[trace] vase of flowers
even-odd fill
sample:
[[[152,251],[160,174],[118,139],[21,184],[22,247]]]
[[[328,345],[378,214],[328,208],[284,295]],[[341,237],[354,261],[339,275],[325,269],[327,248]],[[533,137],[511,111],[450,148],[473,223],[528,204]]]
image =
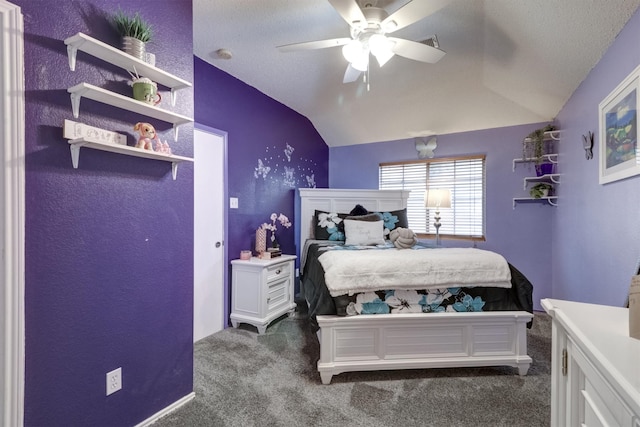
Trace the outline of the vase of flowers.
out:
[[[270,217],[271,223],[266,222],[261,225],[259,229],[266,231],[270,231],[271,233],[270,239],[271,243],[271,247],[276,248],[280,247],[276,238],[277,224],[278,223],[283,227],[288,228],[292,225],[287,216],[281,213],[280,214],[272,213]]]

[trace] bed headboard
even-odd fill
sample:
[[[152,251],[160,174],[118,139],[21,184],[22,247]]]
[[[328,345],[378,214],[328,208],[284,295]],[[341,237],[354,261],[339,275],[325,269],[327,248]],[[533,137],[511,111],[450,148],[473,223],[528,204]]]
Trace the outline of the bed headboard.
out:
[[[328,212],[349,213],[358,203],[370,211],[388,211],[406,208],[410,190],[373,190],[351,189],[330,189],[300,188],[298,191],[300,199],[300,233],[299,248],[303,248],[306,240],[312,236],[314,227],[313,220],[315,209]]]

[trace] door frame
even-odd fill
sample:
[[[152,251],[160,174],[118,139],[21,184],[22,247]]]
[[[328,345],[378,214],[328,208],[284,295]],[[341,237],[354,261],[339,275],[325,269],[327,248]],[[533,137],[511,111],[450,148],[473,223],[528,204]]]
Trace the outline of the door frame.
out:
[[[228,312],[229,314],[229,285],[229,261],[227,240],[228,232],[228,222],[229,210],[227,202],[229,198],[228,191],[228,132],[195,122],[194,125],[194,131],[196,130],[215,135],[222,138],[223,142],[223,194],[222,201],[224,205],[223,224],[223,287],[223,324],[222,324],[224,330],[229,326]]]
[[[25,98],[24,75],[24,35],[23,18],[20,7],[4,0],[0,0],[0,28],[3,47],[1,54],[1,71],[0,86],[5,94],[10,94],[0,98],[0,160],[4,166],[0,182],[0,209],[3,224],[1,233],[3,257],[2,285],[0,295],[0,306],[2,313],[0,317],[0,395],[0,424],[4,426],[22,426],[24,422],[24,395],[25,339],[24,300],[25,278]]]

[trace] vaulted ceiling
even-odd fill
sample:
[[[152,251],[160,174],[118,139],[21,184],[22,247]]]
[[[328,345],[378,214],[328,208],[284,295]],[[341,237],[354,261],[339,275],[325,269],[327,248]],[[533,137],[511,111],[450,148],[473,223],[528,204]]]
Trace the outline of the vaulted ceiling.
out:
[[[412,0],[418,2],[436,2],[444,5],[434,13],[393,33],[394,37],[420,41],[436,34],[441,48],[447,54],[434,65],[396,56],[381,68],[372,60],[369,72],[370,90],[362,79],[346,84],[342,82],[347,64],[340,47],[282,53],[276,47],[281,45],[349,36],[349,25],[327,0],[193,0],[194,34],[194,54],[309,118],[330,147],[401,139],[428,134],[445,134],[552,120],[573,92],[599,60],[640,4],[639,0]],[[392,13],[406,4],[408,0],[358,0],[361,7],[366,3]],[[226,48],[233,56],[224,60],[216,51]]]

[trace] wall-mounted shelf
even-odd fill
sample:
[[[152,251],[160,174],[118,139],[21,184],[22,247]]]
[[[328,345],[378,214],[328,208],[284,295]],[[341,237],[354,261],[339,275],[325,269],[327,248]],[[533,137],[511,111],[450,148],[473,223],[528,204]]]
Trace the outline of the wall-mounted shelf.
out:
[[[540,176],[530,177],[523,177],[523,188],[526,192],[529,183],[547,183],[560,184],[560,174],[554,173]],[[557,196],[549,196],[538,198],[528,197],[519,197],[513,198],[513,209],[515,209],[517,203],[541,203],[553,206],[557,206]],[[549,131],[544,132],[543,141],[560,141],[560,130]],[[536,158],[517,158],[512,160],[512,171],[515,173],[516,165],[520,163],[535,163],[540,159]],[[542,156],[541,160],[544,162],[551,163],[555,165],[559,163],[557,153],[550,153]],[[524,142],[532,142],[532,138],[524,138]]]
[[[534,198],[530,197],[520,198],[513,198],[513,209],[515,209],[517,203],[542,203],[547,204],[553,206],[557,206],[557,202],[558,196],[550,196],[548,197]]]
[[[528,183],[538,183],[542,182],[558,184],[560,183],[560,174],[547,174],[542,176],[530,177],[526,177],[523,179],[524,183],[524,188],[526,191]]]
[[[192,122],[194,119],[169,111],[165,110],[144,102],[106,90],[88,83],[81,83],[68,89],[71,99],[73,114],[74,118],[78,118],[81,98],[84,97],[99,102],[133,112],[139,113],[147,116],[173,124],[174,134],[174,140],[178,140],[178,131],[177,126],[181,124]]]
[[[164,161],[172,163],[172,177],[175,181],[177,174],[177,168],[179,163],[184,162],[194,162],[192,158],[166,154],[119,144],[109,143],[102,142],[84,138],[69,140],[73,168],[78,169],[79,161],[80,148],[84,147],[94,149],[116,153],[132,156]]]
[[[175,106],[175,91],[181,89],[191,87],[191,83],[168,73],[126,53],[125,52],[80,32],[64,40],[67,47],[69,66],[72,71],[75,71],[77,50],[80,50],[100,59],[117,66],[131,73],[149,78],[155,82],[171,89],[171,105]]]
[[[552,131],[548,131],[543,133],[543,140],[547,140],[560,141],[560,130],[554,130]],[[526,137],[528,138],[524,138],[525,143],[526,142],[531,142],[531,138]]]
[[[514,171],[515,173],[516,164],[521,163],[532,163],[536,161],[536,159],[534,158],[528,158],[526,159],[521,158],[517,159],[513,159],[512,162],[513,163],[512,167],[512,171]],[[557,164],[558,162],[558,154],[546,154],[542,156],[543,161],[546,161],[545,160],[550,163]]]

